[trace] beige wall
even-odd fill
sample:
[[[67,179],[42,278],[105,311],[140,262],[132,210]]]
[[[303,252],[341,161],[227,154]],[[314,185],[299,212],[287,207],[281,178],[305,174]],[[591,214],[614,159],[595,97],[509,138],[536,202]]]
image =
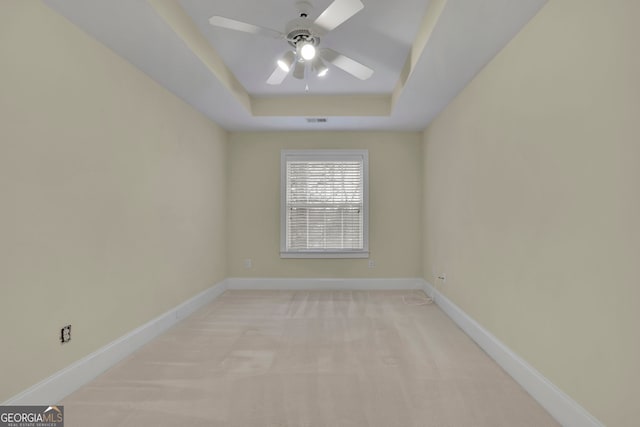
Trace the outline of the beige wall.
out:
[[[380,277],[421,277],[421,167],[421,133],[346,132],[261,132],[257,133],[231,133],[229,148],[229,184],[228,205],[229,231],[228,269],[230,277],[337,277],[341,278]],[[333,149],[338,148],[369,149],[370,209],[370,258],[375,261],[375,268],[369,269],[367,259],[280,259],[280,149]],[[253,268],[245,269],[243,259],[252,259]]]
[[[434,284],[436,273],[446,273],[448,279],[441,289],[458,305],[607,426],[637,426],[640,415],[637,402],[640,379],[640,129],[640,57],[638,53],[640,1],[560,0],[549,2],[533,20],[474,80],[426,131],[424,144],[425,276]]]
[[[225,241],[226,133],[145,76],[145,75],[36,1],[1,1],[0,6],[0,326],[3,330],[0,357],[0,402],[115,339],[226,277]],[[62,346],[58,340],[59,328],[68,323],[73,324],[71,343]]]

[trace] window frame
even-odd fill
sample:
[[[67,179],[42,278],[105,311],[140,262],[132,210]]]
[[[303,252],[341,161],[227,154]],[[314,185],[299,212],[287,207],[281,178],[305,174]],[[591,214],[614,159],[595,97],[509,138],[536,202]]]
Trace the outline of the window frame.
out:
[[[368,159],[368,149],[332,149],[288,150],[281,150],[280,213],[280,258],[369,258],[369,182]],[[363,169],[363,249],[329,250],[287,250],[287,161],[340,161],[355,160],[362,161]]]

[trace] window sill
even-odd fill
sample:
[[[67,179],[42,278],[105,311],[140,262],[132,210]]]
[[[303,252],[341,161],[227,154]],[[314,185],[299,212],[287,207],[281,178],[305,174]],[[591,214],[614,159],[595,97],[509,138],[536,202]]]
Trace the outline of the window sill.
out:
[[[287,259],[332,259],[355,258],[369,258],[369,251],[338,252],[316,252],[307,251],[303,252],[280,252],[280,258]]]

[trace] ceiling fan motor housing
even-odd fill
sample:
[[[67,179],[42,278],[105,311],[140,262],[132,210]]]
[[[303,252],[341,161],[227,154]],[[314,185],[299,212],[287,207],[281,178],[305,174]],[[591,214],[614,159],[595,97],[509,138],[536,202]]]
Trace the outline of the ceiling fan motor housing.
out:
[[[296,47],[298,42],[305,41],[317,46],[319,45],[320,41],[319,32],[314,29],[312,23],[305,17],[301,17],[293,20],[288,23],[286,29],[286,38],[291,46]]]

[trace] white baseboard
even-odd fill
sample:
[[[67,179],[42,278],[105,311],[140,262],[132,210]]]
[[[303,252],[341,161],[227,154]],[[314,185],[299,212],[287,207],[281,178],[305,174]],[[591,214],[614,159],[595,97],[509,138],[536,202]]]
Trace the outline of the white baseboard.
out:
[[[430,284],[423,280],[423,289],[447,315],[535,399],[550,413],[553,418],[565,427],[604,427],[599,421],[534,368],[516,354]]]
[[[71,393],[92,380],[123,359],[131,354],[156,337],[201,307],[209,303],[226,290],[226,285],[224,281],[202,292],[143,325],[72,364],[3,403],[1,405],[49,405],[58,402]]]
[[[228,278],[226,281],[227,289],[234,290],[394,290],[423,289],[423,279],[419,278]]]

